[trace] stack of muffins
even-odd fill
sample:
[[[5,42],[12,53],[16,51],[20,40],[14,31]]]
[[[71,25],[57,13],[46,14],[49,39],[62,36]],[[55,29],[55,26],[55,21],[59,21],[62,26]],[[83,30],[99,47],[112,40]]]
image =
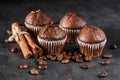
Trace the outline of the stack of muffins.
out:
[[[70,12],[66,14],[61,18],[60,23],[59,25],[54,23],[54,21],[44,12],[40,10],[36,10],[38,11],[32,11],[26,16],[25,20],[25,24],[29,31],[30,29],[31,33],[35,34],[40,45],[41,46],[49,53],[53,55],[56,55],[56,53],[60,53],[62,51],[65,44],[65,43],[69,43],[69,45],[78,43],[80,51],[84,56],[91,56],[93,58],[99,57],[101,54],[106,43],[107,39],[104,32],[99,28],[95,26],[87,25],[86,26],[86,21],[81,18],[75,14],[71,13]]]

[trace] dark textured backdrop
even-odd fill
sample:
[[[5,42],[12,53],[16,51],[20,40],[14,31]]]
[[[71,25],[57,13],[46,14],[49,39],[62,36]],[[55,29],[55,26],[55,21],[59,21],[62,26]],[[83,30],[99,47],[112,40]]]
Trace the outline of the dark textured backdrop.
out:
[[[12,1],[6,2],[6,0],[2,2],[0,2],[0,32],[1,30],[0,37],[0,80],[62,80],[67,77],[69,77],[73,79],[74,80],[120,80],[120,47],[117,48],[119,49],[113,50],[109,49],[109,45],[113,43],[120,45],[120,1],[118,0],[78,0],[80,1],[74,0],[59,0],[61,1],[53,0],[38,0],[17,0],[14,2],[10,2]],[[36,10],[39,9],[43,10],[51,16],[55,21],[59,21],[62,16],[67,12],[69,11],[74,12],[86,20],[88,24],[96,25],[103,29],[108,39],[107,43],[103,52],[104,53],[111,53],[113,54],[113,58],[109,59],[110,60],[110,64],[106,66],[102,66],[98,63],[102,60],[102,58],[98,58],[93,60],[94,61],[88,62],[90,66],[89,70],[84,70],[80,68],[81,63],[76,63],[72,62],[68,64],[62,64],[59,62],[48,61],[48,69],[44,71],[40,70],[40,74],[35,76],[29,74],[29,70],[33,67],[37,67],[36,63],[35,63],[34,59],[29,59],[27,60],[23,59],[22,55],[20,52],[14,54],[10,52],[10,47],[13,45],[17,46],[14,43],[8,44],[4,42],[4,39],[8,37],[7,33],[6,35],[6,29],[10,29],[12,22],[17,21],[21,22],[19,23],[24,23],[24,19],[27,13],[31,11],[32,10]],[[18,65],[22,63],[26,63],[29,64],[29,68],[24,70],[22,70],[18,69]],[[98,78],[98,74],[104,70],[108,71],[108,76],[105,78],[101,78],[103,79]]]

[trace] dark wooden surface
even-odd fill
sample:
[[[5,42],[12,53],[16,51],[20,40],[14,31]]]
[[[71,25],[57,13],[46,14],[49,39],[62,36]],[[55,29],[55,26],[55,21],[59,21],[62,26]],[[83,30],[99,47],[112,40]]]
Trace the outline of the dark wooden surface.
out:
[[[119,47],[115,50],[109,49],[110,44],[114,43],[120,45],[120,1],[118,0],[78,0],[80,1],[74,0],[59,0],[61,1],[53,0],[43,0],[39,1],[35,0],[28,0],[20,1],[22,0],[17,0],[14,2],[10,2],[12,1],[6,2],[7,1],[0,2],[0,32],[1,30],[0,37],[0,80],[62,80],[67,77],[73,78],[71,79],[74,80],[120,80],[120,47]],[[10,47],[14,45],[18,47],[15,43],[11,43],[9,44],[4,42],[4,39],[8,37],[7,33],[6,35],[6,30],[11,28],[11,26],[12,22],[17,21],[23,24],[26,14],[33,10],[36,10],[39,9],[43,10],[51,16],[56,22],[59,21],[62,16],[66,13],[70,11],[70,12],[74,12],[86,20],[88,24],[96,25],[100,27],[106,34],[108,40],[103,52],[103,54],[106,53],[111,53],[113,54],[113,58],[109,59],[110,60],[110,64],[106,66],[103,66],[99,64],[102,59],[101,57],[95,59],[88,63],[91,67],[87,70],[82,69],[79,67],[83,64],[81,63],[70,62],[69,64],[61,64],[60,62],[54,61],[49,61],[48,59],[48,69],[46,70],[40,70],[40,74],[35,76],[29,74],[29,70],[34,67],[37,68],[37,66],[34,59],[31,59],[33,58],[27,60],[23,59],[21,52],[17,53],[11,53],[10,51]],[[98,74],[105,69],[108,73],[108,76],[105,78],[98,78]],[[24,70],[23,70],[18,69],[19,64],[24,63],[25,63],[29,64],[29,68]]]

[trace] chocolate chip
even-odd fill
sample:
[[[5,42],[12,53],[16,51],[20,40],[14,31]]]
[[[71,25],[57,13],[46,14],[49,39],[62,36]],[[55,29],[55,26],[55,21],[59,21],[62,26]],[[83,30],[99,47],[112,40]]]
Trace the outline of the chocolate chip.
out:
[[[112,56],[113,55],[109,53],[105,53],[104,55],[103,53],[103,58],[111,58]]]
[[[92,57],[90,56],[86,56],[85,59],[87,61],[91,61],[92,59]]]
[[[12,35],[12,31],[10,30],[8,30],[6,31],[8,35]]]
[[[109,74],[105,71],[101,71],[103,72],[100,72],[99,77],[101,77],[102,78],[107,76]]]
[[[109,48],[112,49],[117,49],[117,45],[115,44],[111,44]]]
[[[70,62],[70,60],[68,59],[62,59],[61,63],[65,64]]]
[[[47,66],[44,64],[40,64],[38,68],[44,70],[42,69],[47,69]]]
[[[70,78],[64,78],[64,80],[73,80]]]
[[[24,69],[28,68],[28,65],[26,64],[20,64],[19,67],[20,69]]]
[[[34,75],[38,75],[39,73],[38,69],[33,68],[33,69],[30,70],[30,74]]]
[[[81,68],[82,67],[84,69],[88,69],[89,67],[89,65],[87,64],[82,64]]]
[[[11,52],[13,52],[13,53],[18,51],[17,47],[12,46],[14,47],[11,48]]]
[[[106,65],[110,63],[108,60],[102,60],[101,63],[102,65]]]

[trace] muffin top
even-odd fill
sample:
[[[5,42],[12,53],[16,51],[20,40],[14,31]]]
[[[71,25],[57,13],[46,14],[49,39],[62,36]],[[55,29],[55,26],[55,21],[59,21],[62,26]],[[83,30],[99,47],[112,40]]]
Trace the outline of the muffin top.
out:
[[[51,41],[54,40],[52,41],[57,40],[61,40],[65,38],[66,37],[66,33],[60,28],[59,29],[58,25],[54,24],[50,24],[48,25],[47,25],[41,28],[40,32],[38,33],[38,37],[45,40]]]
[[[60,26],[66,29],[81,29],[86,23],[83,19],[79,17],[75,14],[68,12],[70,13],[66,13],[64,17],[63,15],[63,19],[62,17],[60,21]]]
[[[44,26],[44,25],[52,23],[54,21],[49,17],[51,16],[49,16],[44,12],[40,10],[36,10],[38,11],[31,11],[30,14],[29,12],[25,18],[25,23],[29,25],[36,26]]]
[[[99,28],[95,26],[84,26],[86,27],[82,28],[78,36],[78,39],[83,42],[91,44],[98,43],[104,41],[106,38],[105,33]]]

